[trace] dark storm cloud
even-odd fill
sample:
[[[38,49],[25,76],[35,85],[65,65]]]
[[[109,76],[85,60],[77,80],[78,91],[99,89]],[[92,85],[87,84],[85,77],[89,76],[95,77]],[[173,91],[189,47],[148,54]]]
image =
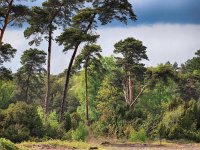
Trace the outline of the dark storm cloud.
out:
[[[138,19],[136,23],[137,24],[146,24],[165,23],[171,23],[190,24],[200,24],[200,0],[130,0],[130,1],[133,5],[133,7]]]

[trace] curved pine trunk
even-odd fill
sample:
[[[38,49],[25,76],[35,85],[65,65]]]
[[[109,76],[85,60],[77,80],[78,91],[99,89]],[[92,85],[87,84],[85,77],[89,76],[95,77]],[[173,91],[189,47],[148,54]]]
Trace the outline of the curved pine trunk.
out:
[[[63,120],[64,116],[64,112],[65,100],[67,96],[67,92],[68,88],[70,75],[72,68],[73,62],[75,58],[78,48],[80,43],[75,47],[75,48],[72,56],[70,60],[70,61],[67,71],[65,79],[65,83],[64,87],[63,96],[61,103],[61,108],[60,113],[59,122],[60,124]]]
[[[64,116],[64,112],[65,102],[66,104],[65,100],[67,96],[68,87],[69,83],[70,75],[72,68],[73,63],[77,52],[78,48],[81,43],[80,41],[75,47],[74,51],[70,60],[70,61],[67,71],[65,81],[64,87],[63,96],[61,103],[60,112],[59,122],[60,124],[63,120]],[[85,31],[85,33],[87,33],[89,29],[90,29],[95,18],[96,14],[93,14],[93,15],[90,22],[87,27]]]

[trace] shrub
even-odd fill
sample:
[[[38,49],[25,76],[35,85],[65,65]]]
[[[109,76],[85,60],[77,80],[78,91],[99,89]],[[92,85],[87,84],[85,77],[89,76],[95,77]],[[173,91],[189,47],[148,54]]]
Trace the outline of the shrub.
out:
[[[147,141],[147,134],[144,128],[142,128],[137,132],[133,129],[131,130],[130,135],[130,141],[134,142],[138,141],[142,141],[143,142]]]
[[[30,136],[30,132],[28,128],[24,127],[22,126],[24,125],[17,124],[15,125],[10,125],[4,132],[4,137],[14,142],[19,142],[27,140],[29,140]]]
[[[20,150],[16,145],[9,140],[8,140],[4,138],[0,138],[0,150]]]
[[[5,137],[10,140],[14,142],[21,142],[21,141],[29,139],[30,136],[34,137],[38,137],[42,136],[42,123],[37,112],[37,111],[34,106],[26,104],[27,103],[21,102],[16,102],[18,103],[9,105],[8,109],[4,110],[3,109],[1,113],[0,128],[0,135],[1,137]]]
[[[80,116],[77,112],[75,112],[70,115],[71,121],[71,126],[74,130],[75,129],[79,126],[79,122],[81,121],[81,117]]]
[[[86,137],[87,137],[88,133],[87,129],[86,129],[84,124],[82,123],[80,123],[78,127],[75,131],[72,132],[72,139],[78,141],[85,141]]]
[[[105,124],[104,124],[100,121],[96,121],[98,122],[94,122],[90,127],[91,132],[92,130],[93,135],[95,135],[97,137],[105,135],[108,131],[108,130]]]
[[[64,130],[62,127],[64,126],[63,124],[59,124],[58,119],[58,115],[57,115],[55,110],[50,112],[50,113],[46,119],[46,122],[45,119],[45,115],[43,110],[42,107],[38,107],[38,109],[37,110],[41,120],[43,121],[42,124],[43,122],[44,132],[45,138],[49,139],[50,138],[61,138],[63,135],[65,131]]]
[[[8,81],[0,80],[0,109],[4,109],[8,108],[9,104],[10,104],[15,93],[15,88],[16,88],[13,82],[12,81]]]
[[[62,138],[62,140],[72,140],[72,136],[73,130],[68,130],[70,131],[66,132]]]
[[[141,128],[137,134],[138,136],[138,140],[143,142],[147,141],[147,134],[144,128]]]
[[[123,132],[127,139],[128,138],[129,138],[130,133],[132,129],[132,128],[131,124],[128,124],[123,127]]]
[[[130,141],[132,142],[136,142],[138,140],[137,137],[137,132],[133,129],[131,129],[130,134]]]
[[[64,128],[67,132],[68,131],[71,129],[71,118],[69,113],[66,113],[64,116],[64,122],[63,126],[64,124]]]

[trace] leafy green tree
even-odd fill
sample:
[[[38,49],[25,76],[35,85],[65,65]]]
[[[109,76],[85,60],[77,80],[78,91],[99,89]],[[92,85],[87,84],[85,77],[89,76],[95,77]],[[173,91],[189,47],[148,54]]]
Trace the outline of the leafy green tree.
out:
[[[20,91],[19,90],[19,95],[21,99],[22,100],[26,100],[24,101],[29,102],[34,99],[34,95],[38,97],[38,96],[43,84],[42,83],[42,76],[44,75],[45,71],[44,67],[46,59],[46,54],[44,51],[36,49],[31,49],[26,50],[21,57],[21,61],[22,67],[18,69],[17,73],[16,74],[16,81]]]
[[[85,68],[85,107],[86,105],[85,109],[86,119],[86,124],[89,125],[89,121],[88,104],[88,71],[90,64],[94,64],[97,68],[99,66],[100,62],[99,58],[101,57],[100,53],[101,51],[101,47],[99,45],[95,45],[94,44],[90,45],[86,45],[81,52],[76,58],[75,63],[75,67],[78,66],[78,68],[81,68],[81,64],[83,63],[83,67]]]
[[[118,42],[114,45],[115,47],[114,53],[118,54],[122,54],[122,58],[120,57],[117,58],[117,60],[118,66],[122,67],[122,69],[124,72],[124,76],[125,76],[122,82],[124,94],[127,105],[132,106],[137,100],[144,90],[145,86],[144,86],[136,97],[135,99],[133,91],[134,87],[134,80],[130,78],[132,78],[139,79],[137,78],[143,76],[145,70],[144,65],[144,64],[139,61],[144,60],[148,60],[148,58],[146,54],[146,48],[147,47],[143,46],[142,42],[133,38],[128,38],[123,41],[122,40]]]
[[[95,65],[94,62],[90,62],[90,64],[88,67],[88,77],[87,75],[88,81],[88,96],[89,102],[88,100],[89,110],[88,109],[90,124],[98,120],[98,112],[96,108],[98,101],[96,97],[99,89],[101,85],[103,79],[106,72],[106,70],[102,67],[102,63],[99,63]],[[72,81],[70,90],[69,88],[69,93],[68,95],[70,96],[72,92],[73,92],[76,98],[72,101],[73,102],[77,100],[79,101],[79,105],[77,109],[77,111],[80,116],[82,120],[85,120],[85,111],[86,105],[85,100],[85,69],[83,69],[81,70],[72,76],[71,83]],[[68,98],[68,107],[70,106],[69,101],[71,100],[69,96]],[[100,60],[103,59],[102,57]]]
[[[13,81],[10,81],[0,80],[0,109],[6,109],[12,101],[12,99],[15,94],[15,92],[16,86]]]
[[[148,132],[153,136],[151,137],[155,137],[159,134],[160,141],[163,136],[163,132],[164,124],[160,123],[162,119],[164,114],[167,110],[166,105],[170,103],[174,98],[176,95],[177,82],[176,81],[176,74],[171,64],[169,63],[165,63],[167,64],[161,64],[155,67],[151,67],[147,68],[146,77],[146,79],[145,79],[148,83],[148,88],[145,92],[141,99],[141,107],[145,108],[144,111],[146,111],[148,115],[149,119],[150,117],[152,119],[147,120],[146,124]]]
[[[132,20],[136,20],[136,17],[132,9],[132,5],[126,0],[121,0],[117,1],[113,0],[99,1],[93,0],[89,0],[90,3],[87,3],[87,7],[79,11],[72,19],[72,28],[70,28],[64,31],[58,38],[58,40],[59,44],[63,44],[64,46],[64,51],[73,50],[73,52],[69,65],[67,69],[65,84],[64,88],[63,97],[61,104],[60,122],[63,120],[64,110],[65,101],[67,93],[70,75],[71,73],[72,67],[79,45],[84,42],[95,42],[98,36],[93,34],[92,32],[97,26],[97,21],[101,21],[99,22],[103,25],[105,25],[109,23],[114,19],[124,23],[127,23],[128,19]]]
[[[51,75],[51,88],[49,106],[49,110],[55,110],[57,114],[58,112],[59,114],[60,106],[60,102],[62,99],[63,90],[64,82],[64,77],[62,72],[61,74],[57,75]],[[66,107],[68,107],[65,109],[69,110],[67,112],[71,114],[72,113],[76,111],[78,106],[80,105],[78,99],[77,94],[78,90],[77,92],[73,87],[75,84],[79,83],[79,80],[75,79],[77,77],[73,76],[72,80],[70,81],[69,88],[70,88],[69,93],[67,98],[68,100]]]
[[[8,26],[8,25],[15,26],[22,26],[22,23],[26,21],[29,10],[27,6],[21,4],[24,3],[20,0],[21,1],[11,0],[1,0],[0,3],[0,49],[1,47],[3,38],[5,31]]]
[[[112,135],[116,135],[119,134],[120,130],[124,124],[123,123],[123,119],[125,114],[126,106],[125,102],[123,100],[123,94],[120,88],[112,83],[112,82],[109,81],[111,80],[109,77],[105,77],[99,90],[97,96],[98,101],[97,105],[97,109],[99,114],[98,118],[99,124],[104,124],[102,125],[106,128],[103,130],[104,134]]]

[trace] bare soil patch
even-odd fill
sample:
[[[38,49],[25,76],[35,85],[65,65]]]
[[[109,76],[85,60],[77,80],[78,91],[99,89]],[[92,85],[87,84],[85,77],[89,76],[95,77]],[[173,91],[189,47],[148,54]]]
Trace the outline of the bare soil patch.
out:
[[[107,143],[107,145],[101,145],[99,149],[108,150],[200,150],[200,145],[194,144],[176,144],[164,145],[146,144],[115,144]],[[79,150],[79,148],[71,147],[73,148],[65,147],[60,147],[48,145],[34,145],[30,148],[32,148],[36,150]],[[91,148],[92,150],[92,147]]]
[[[200,146],[199,145],[191,144],[177,144],[163,145],[147,144],[110,144],[112,145],[108,145],[106,149],[111,150],[200,150]]]

